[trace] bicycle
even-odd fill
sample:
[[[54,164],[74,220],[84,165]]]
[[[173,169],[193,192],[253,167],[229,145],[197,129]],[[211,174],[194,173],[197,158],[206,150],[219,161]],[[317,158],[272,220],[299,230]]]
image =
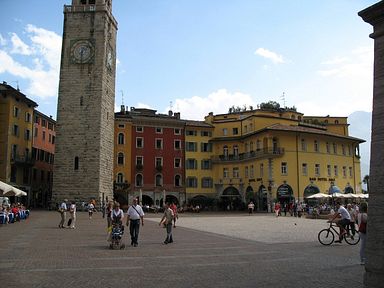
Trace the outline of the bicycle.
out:
[[[327,223],[331,223],[330,224],[329,228],[323,229],[318,233],[318,240],[322,245],[326,245],[326,246],[330,245],[334,242],[335,238],[335,234],[340,238],[340,234],[338,231],[339,227],[335,223],[331,221],[327,221]],[[360,240],[360,236],[357,230],[356,230],[354,235],[349,234],[349,228],[348,228],[341,238],[343,240],[350,245],[356,245]]]

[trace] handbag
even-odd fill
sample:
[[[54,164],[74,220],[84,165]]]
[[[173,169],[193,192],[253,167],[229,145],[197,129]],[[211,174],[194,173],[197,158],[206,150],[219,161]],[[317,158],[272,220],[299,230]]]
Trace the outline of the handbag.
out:
[[[362,233],[366,234],[366,225],[367,223],[365,222],[361,222],[359,226],[359,232]]]

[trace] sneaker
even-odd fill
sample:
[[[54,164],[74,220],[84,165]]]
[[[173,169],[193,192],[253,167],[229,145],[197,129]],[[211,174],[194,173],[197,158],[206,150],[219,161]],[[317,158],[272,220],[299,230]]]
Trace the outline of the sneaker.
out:
[[[168,244],[168,241],[166,241],[162,242],[166,245]]]
[[[335,243],[341,243],[343,241],[341,240],[336,240]]]

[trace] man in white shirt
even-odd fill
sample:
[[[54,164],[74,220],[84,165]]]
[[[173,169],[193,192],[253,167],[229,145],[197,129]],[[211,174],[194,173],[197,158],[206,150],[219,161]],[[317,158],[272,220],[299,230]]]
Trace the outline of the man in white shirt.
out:
[[[346,226],[350,224],[351,217],[347,209],[346,209],[338,202],[336,203],[336,208],[338,209],[331,221],[334,221],[337,217],[341,217],[341,219],[336,222],[337,225],[340,229],[340,236],[339,240],[335,241],[335,243],[341,243],[342,240],[345,233],[347,233],[345,229]]]
[[[133,204],[128,208],[127,215],[127,220],[126,225],[129,226],[131,238],[131,246],[137,247],[138,243],[138,237],[139,233],[140,221],[140,219],[143,226],[144,226],[143,218],[144,214],[144,213],[141,206],[137,204],[138,202],[137,198],[133,198]]]
[[[72,201],[70,207],[70,212],[71,222],[70,227],[71,229],[75,229],[76,217],[76,206],[75,201]]]
[[[59,228],[64,228],[64,225],[66,218],[67,205],[65,204],[69,201],[66,199],[64,199],[64,200],[61,204],[59,208],[59,211],[61,216],[61,220],[59,224]]]

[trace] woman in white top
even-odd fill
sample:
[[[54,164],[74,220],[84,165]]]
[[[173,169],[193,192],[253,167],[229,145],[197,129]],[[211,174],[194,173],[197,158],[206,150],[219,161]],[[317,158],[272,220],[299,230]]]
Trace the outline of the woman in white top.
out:
[[[117,202],[115,202],[113,209],[111,213],[111,216],[112,224],[121,224],[123,220],[124,216],[124,213],[122,209],[120,209],[120,204]]]

